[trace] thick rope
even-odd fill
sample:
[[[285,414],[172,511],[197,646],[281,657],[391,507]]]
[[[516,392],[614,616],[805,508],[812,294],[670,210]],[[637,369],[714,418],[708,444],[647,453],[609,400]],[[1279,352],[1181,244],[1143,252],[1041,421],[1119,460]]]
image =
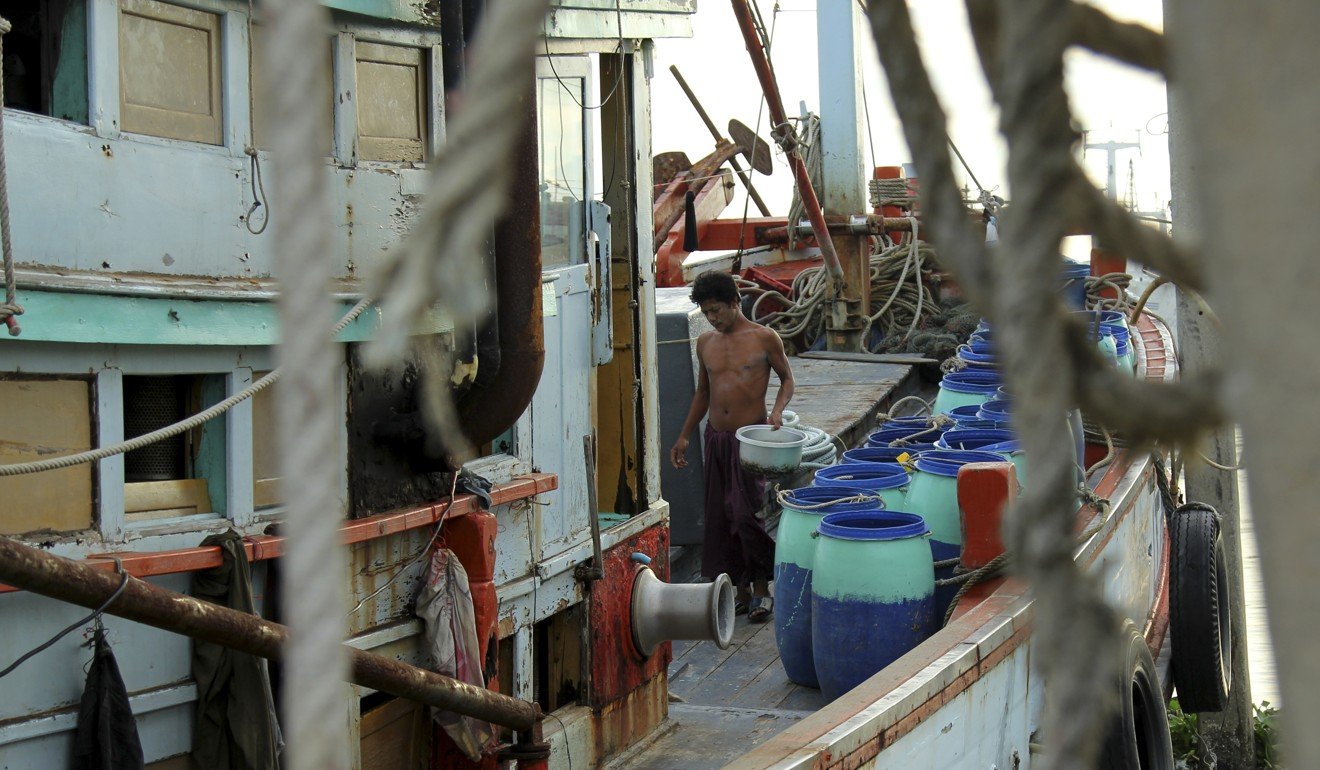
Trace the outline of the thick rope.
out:
[[[24,313],[24,309],[17,301],[16,281],[11,241],[10,213],[7,191],[7,174],[4,143],[3,112],[4,97],[3,88],[3,69],[0,65],[0,249],[2,249],[5,287],[5,301],[0,304],[0,321],[9,321],[9,335],[16,336],[22,333],[18,322],[9,320]],[[3,63],[3,38],[12,28],[9,21],[0,16],[0,63]]]
[[[348,663],[344,649],[347,572],[337,529],[344,516],[344,500],[340,497],[342,462],[334,450],[343,418],[336,395],[341,357],[332,337],[321,327],[330,310],[329,284],[332,277],[323,164],[320,154],[326,131],[319,101],[327,86],[324,66],[306,52],[318,50],[330,22],[329,13],[314,0],[270,0],[266,5],[271,22],[267,59],[271,66],[265,98],[273,127],[271,154],[279,159],[273,197],[282,216],[273,221],[278,274],[281,280],[279,315],[282,332],[278,355],[285,382],[278,392],[278,429],[288,541],[281,590],[290,600],[287,605],[290,638],[285,655],[282,717],[290,770],[347,770],[349,756],[343,704]]]
[[[1064,416],[1078,399],[1089,414],[1133,440],[1186,438],[1204,424],[1222,421],[1215,377],[1189,378],[1174,386],[1137,381],[1107,370],[1079,321],[1070,318],[1053,294],[1059,240],[1071,225],[1086,225],[1121,252],[1196,289],[1205,284],[1192,258],[1106,200],[1085,178],[1068,149],[1073,139],[1062,81],[1062,50],[1077,37],[1076,15],[1066,0],[1026,0],[1010,5],[989,0],[967,0],[977,48],[999,104],[1010,151],[1009,172],[1017,213],[1004,208],[1000,246],[992,256],[966,214],[949,159],[947,123],[922,62],[904,0],[875,0],[868,5],[878,50],[915,164],[923,170],[923,213],[941,248],[941,262],[953,271],[970,300],[992,318],[1006,378],[1014,390],[1034,395],[1015,418],[1026,453],[1043,459],[1009,518],[1010,540],[1022,573],[1036,591],[1038,648],[1052,706],[1046,716],[1050,768],[1088,767],[1098,743],[1100,718],[1112,708],[1117,616],[1103,601],[1094,578],[1082,572],[1072,558],[1072,517],[1077,495],[1071,436]]]
[[[275,383],[283,373],[283,368],[277,368],[239,392],[195,415],[173,424],[135,438],[93,450],[40,461],[0,465],[0,477],[15,476],[50,471],[96,461],[135,450],[193,429],[220,415]],[[372,302],[365,298],[341,318],[331,331],[331,336],[336,335],[361,314]]]
[[[821,151],[821,122],[819,116],[809,113],[802,121],[800,136],[789,134],[794,137],[794,146],[802,156],[814,189],[819,190],[823,189],[823,157]],[[806,216],[806,209],[799,193],[795,187],[788,216],[789,249],[797,249],[799,244],[798,225]],[[790,151],[790,147],[785,147],[786,152]]]

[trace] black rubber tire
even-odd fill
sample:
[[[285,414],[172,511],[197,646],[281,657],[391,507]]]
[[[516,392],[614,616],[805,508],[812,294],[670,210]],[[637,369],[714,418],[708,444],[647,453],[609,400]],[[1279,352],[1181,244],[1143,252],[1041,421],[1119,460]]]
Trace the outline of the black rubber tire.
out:
[[[1121,649],[1118,712],[1112,717],[1104,739],[1097,769],[1102,770],[1176,770],[1163,693],[1155,663],[1144,638],[1131,621],[1125,621]]]
[[[1230,606],[1224,549],[1218,514],[1209,505],[1189,503],[1178,508],[1171,519],[1170,622],[1172,673],[1180,707],[1186,713],[1217,712],[1224,708],[1231,688],[1231,666],[1232,652]]]

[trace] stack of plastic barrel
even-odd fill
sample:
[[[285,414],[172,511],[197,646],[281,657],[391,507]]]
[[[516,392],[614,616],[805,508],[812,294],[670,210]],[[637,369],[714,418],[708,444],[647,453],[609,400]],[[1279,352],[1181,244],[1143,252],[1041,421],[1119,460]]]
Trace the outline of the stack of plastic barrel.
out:
[[[984,322],[958,353],[958,367],[944,376],[931,415],[890,419],[870,434],[865,447],[845,451],[837,464],[818,470],[812,487],[784,493],[777,541],[775,575],[776,637],[785,671],[795,683],[820,688],[830,699],[840,696],[894,661],[939,629],[957,585],[937,586],[937,581],[951,576],[962,546],[961,515],[957,494],[957,471],[969,463],[1012,461],[1020,478],[1026,475],[1026,461],[1009,426],[1011,403],[1003,389],[992,346],[993,333]]]
[[[1124,372],[1131,373],[1135,371],[1136,357],[1131,338],[1131,329],[1124,313],[1114,310],[1084,310],[1075,312],[1086,324],[1089,337],[1095,344],[1103,357]]]

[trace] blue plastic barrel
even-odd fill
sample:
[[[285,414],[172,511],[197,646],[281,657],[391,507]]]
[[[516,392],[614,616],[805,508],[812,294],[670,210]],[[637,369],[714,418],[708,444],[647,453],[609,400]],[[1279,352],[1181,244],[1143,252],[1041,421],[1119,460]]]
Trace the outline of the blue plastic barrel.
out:
[[[1060,290],[1067,305],[1075,310],[1083,310],[1086,305],[1086,293],[1085,280],[1090,274],[1090,266],[1085,263],[1074,262],[1065,259],[1061,265],[1060,278]]]
[[[956,407],[971,404],[979,404],[993,397],[1002,381],[997,371],[982,369],[966,369],[961,371],[949,372],[943,376],[932,410],[936,413],[946,413]]]
[[[898,457],[904,454],[912,454],[913,450],[908,447],[877,447],[867,446],[848,450],[843,453],[841,463],[891,463],[896,461]]]
[[[981,450],[1001,455],[1014,465],[1016,478],[1019,485],[1025,485],[1027,474],[1027,466],[1025,453],[1021,449],[1020,442],[1016,439],[1011,439],[1000,443],[984,445],[978,448]]]
[[[956,428],[946,432],[936,443],[936,448],[941,449],[973,450],[992,445],[1014,440],[1015,437],[1011,430],[1001,429],[972,429]]]
[[[934,577],[929,548],[924,538],[928,529],[920,516],[903,512],[848,512],[828,514],[820,520],[811,593],[813,656],[820,687],[826,698],[834,699],[846,693],[912,649],[939,628],[934,597]]]
[[[998,366],[998,359],[993,353],[978,351],[972,346],[967,346],[959,349],[956,357],[962,361],[969,367],[980,369],[996,369]]]
[[[790,680],[803,686],[818,687],[812,649],[812,581],[817,527],[821,516],[830,513],[880,511],[881,503],[878,499],[866,502],[834,502],[857,497],[856,489],[820,486],[792,490],[780,499],[783,507],[777,533],[774,565],[775,637],[783,666]]]
[[[848,462],[819,469],[815,472],[813,485],[821,486],[851,488],[860,492],[878,494],[887,508],[897,507],[902,504],[910,479],[907,469],[895,462],[871,463],[854,463]]]
[[[960,423],[965,421],[978,419],[979,404],[969,404],[953,408],[948,413],[955,421],[955,423]]]
[[[868,436],[867,447],[902,447],[910,453],[922,451],[933,447],[940,434],[944,431],[944,427],[907,426],[909,427],[884,428],[871,432]]]
[[[977,450],[944,450],[936,449],[919,454],[904,503],[905,509],[923,517],[932,534],[930,546],[934,561],[943,561],[961,556],[962,535],[961,512],[957,495],[957,473],[962,466],[974,462],[1004,462],[1004,457],[994,453]],[[957,589],[955,585],[938,590],[937,602],[943,612]],[[945,578],[952,576],[953,566],[938,570],[938,577]]]
[[[1011,403],[1008,399],[996,398],[981,404],[978,413],[979,419],[992,420],[1006,423],[1010,421]]]
[[[1135,354],[1131,346],[1130,333],[1126,326],[1115,324],[1106,324],[1102,323],[1100,327],[1103,333],[1112,337],[1115,342],[1116,354],[1121,365],[1131,372],[1135,365]]]

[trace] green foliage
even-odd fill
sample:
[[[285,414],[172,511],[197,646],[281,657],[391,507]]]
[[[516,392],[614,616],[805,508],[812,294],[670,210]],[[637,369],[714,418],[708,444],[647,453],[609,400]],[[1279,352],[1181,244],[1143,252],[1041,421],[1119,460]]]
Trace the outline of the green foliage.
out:
[[[1283,770],[1279,753],[1278,708],[1272,707],[1268,701],[1263,701],[1260,705],[1254,706],[1254,728],[1256,761],[1258,770]]]
[[[1169,704],[1168,717],[1175,759],[1182,770],[1214,770],[1216,766],[1213,754],[1199,731],[1198,715],[1183,713],[1175,697]],[[1255,770],[1285,770],[1281,762],[1279,751],[1278,718],[1279,710],[1266,701],[1254,707],[1254,732],[1256,763]]]

